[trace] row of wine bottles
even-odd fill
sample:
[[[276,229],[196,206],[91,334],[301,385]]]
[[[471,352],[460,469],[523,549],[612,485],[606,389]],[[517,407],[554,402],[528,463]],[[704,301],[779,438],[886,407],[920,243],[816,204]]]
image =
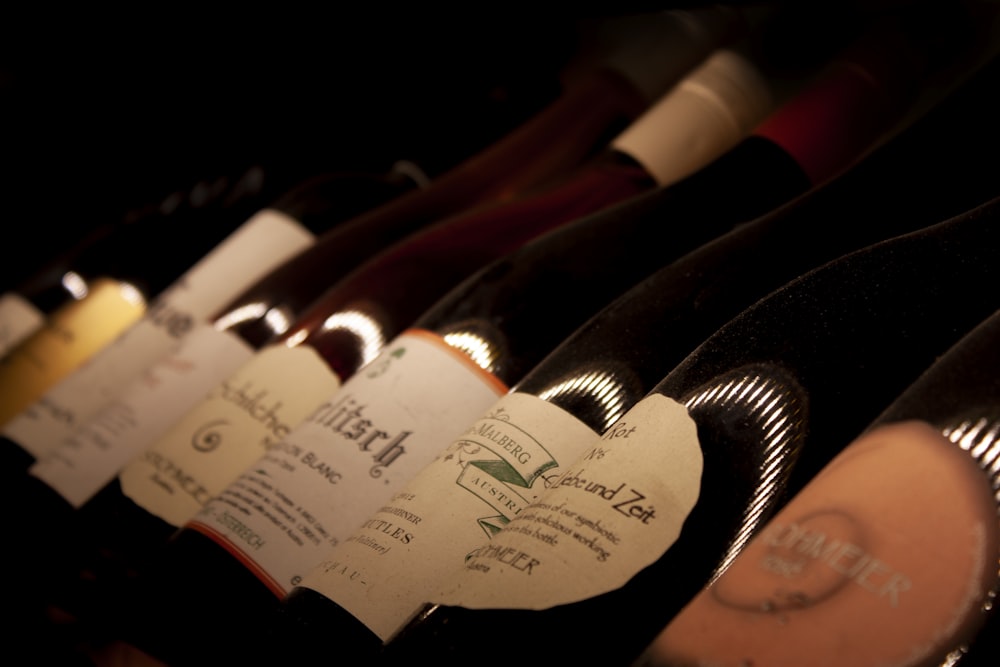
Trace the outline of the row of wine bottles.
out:
[[[0,327],[9,334],[0,362],[0,439],[9,534],[17,536],[12,598],[23,612],[15,624],[23,650],[81,664],[113,664],[117,653],[176,666],[248,662],[404,664],[599,662],[610,664],[988,664],[1000,549],[994,450],[999,424],[997,250],[1000,212],[995,86],[1000,73],[999,7],[979,1],[915,3],[881,9],[721,5],[643,13],[587,55],[559,97],[497,142],[435,176],[402,162],[385,174],[323,172],[261,205],[258,194],[115,228],[69,255],[73,271],[46,270],[0,300]],[[186,255],[160,246],[181,229]]]

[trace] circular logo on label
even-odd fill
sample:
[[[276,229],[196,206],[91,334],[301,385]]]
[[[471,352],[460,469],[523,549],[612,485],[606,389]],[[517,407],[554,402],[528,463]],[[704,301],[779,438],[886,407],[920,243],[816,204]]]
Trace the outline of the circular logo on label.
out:
[[[713,596],[722,605],[753,612],[766,613],[808,608],[838,593],[870,559],[864,546],[865,541],[859,523],[842,510],[822,510],[800,516],[797,520],[774,522],[753,540],[711,588]]]
[[[228,421],[220,419],[209,422],[204,425],[197,430],[192,437],[192,445],[195,450],[201,452],[210,452],[215,450],[222,442],[223,436],[220,431],[222,427],[230,425]]]

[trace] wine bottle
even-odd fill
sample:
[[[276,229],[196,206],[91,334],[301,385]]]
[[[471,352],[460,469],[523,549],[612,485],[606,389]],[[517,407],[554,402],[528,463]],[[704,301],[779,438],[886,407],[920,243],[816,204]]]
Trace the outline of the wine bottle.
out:
[[[95,363],[72,380],[66,379],[4,429],[5,449],[24,450],[15,467],[26,467],[57,443],[105,419],[98,412],[110,413],[108,421],[120,424],[122,413],[135,414],[143,410],[133,407],[148,391],[138,374],[157,364],[156,374],[169,375],[172,369],[193,365],[200,358],[212,359],[217,382],[236,369],[218,363],[232,346],[229,335],[211,335],[216,326],[258,347],[283,331],[275,326],[293,321],[320,292],[385,245],[459,210],[510,200],[590,158],[676,80],[694,66],[718,43],[726,43],[745,28],[743,15],[723,7],[694,12],[664,12],[651,15],[641,31],[631,27],[626,33],[612,35],[606,55],[574,78],[562,97],[502,140],[435,179],[430,185],[337,227],[275,274],[268,276],[214,313],[198,332],[199,348],[189,344],[167,358],[129,366],[135,375],[131,385],[120,375],[109,383],[99,371],[105,364]],[[185,395],[149,398],[146,402],[173,406],[173,412],[158,411],[158,423],[143,428],[160,430],[194,404],[198,391]],[[128,457],[127,451],[107,462],[102,473],[108,479]],[[73,458],[94,459],[90,452]],[[124,403],[112,400],[124,396]]]
[[[566,451],[571,458],[586,439],[604,431],[705,337],[763,293],[820,262],[879,239],[925,226],[998,194],[995,174],[983,174],[975,160],[959,168],[971,147],[987,148],[1000,137],[990,129],[992,111],[980,104],[988,99],[999,66],[994,63],[926,116],[839,177],[765,217],[743,225],[660,270],[589,321],[535,367],[469,430],[504,432],[504,423],[515,424],[520,437],[550,452]],[[448,573],[448,554],[458,561],[483,538],[509,521],[500,508],[490,514],[478,496],[460,484],[456,460],[467,463],[460,442],[472,439],[489,460],[487,438],[469,435],[422,471],[360,529],[333,549],[324,562],[338,562],[374,585],[364,592],[364,604],[345,594],[335,574],[312,573],[311,586],[296,587],[279,610],[274,645],[309,664],[323,649],[311,639],[314,632],[373,651],[418,609],[427,587]],[[375,557],[368,545],[386,542],[377,525],[400,525],[399,517],[420,516],[419,526],[404,524],[415,539],[407,546]],[[543,478],[524,488],[517,484],[494,485],[516,501],[537,495],[544,486]],[[527,422],[516,402],[543,416]],[[614,383],[601,380],[607,368],[615,371]],[[896,175],[891,186],[886,182],[885,173]],[[582,423],[566,428],[570,416]],[[394,585],[378,587],[377,582],[390,580]]]
[[[1000,427],[1000,314],[999,310],[953,346],[893,402],[875,421],[816,473],[803,457],[793,471],[789,489],[802,487],[744,546],[737,557],[673,618],[635,663],[648,666],[689,665],[799,664],[805,652],[814,665],[966,665],[962,658],[990,615],[998,583],[997,559],[1000,554],[1000,529],[997,518],[996,442]]]
[[[474,650],[486,628],[518,627],[517,638],[530,644],[554,633],[580,633],[603,641],[561,644],[560,653],[568,659],[598,658],[622,664],[633,660],[679,609],[726,566],[782,502],[800,454],[810,463],[832,457],[948,348],[1000,306],[978,288],[997,279],[997,267],[986,266],[1000,236],[998,197],[961,216],[856,251],[807,273],[759,300],[704,341],[599,437],[592,437],[576,461],[546,470],[551,486],[492,537],[455,562],[454,570],[429,597],[430,603],[385,646],[387,665],[434,655],[438,664],[456,664]],[[593,370],[611,384],[618,382],[615,368]],[[623,609],[642,609],[641,615],[617,613]]]
[[[147,624],[170,637],[183,636],[185,624],[199,625],[204,619],[178,609],[194,590],[205,599],[206,590],[225,590],[209,606],[228,628],[247,630],[266,615],[323,554],[379,506],[446,443],[594,311],[643,276],[734,225],[776,207],[852,162],[853,154],[862,154],[906,111],[926,67],[925,60],[908,53],[899,25],[877,25],[798,95],[769,116],[747,139],[705,168],[678,183],[562,227],[488,265],[448,293],[298,425],[211,500],[166,543],[140,577],[150,577],[157,592],[143,591],[168,618]],[[331,417],[352,411],[386,433],[408,434],[397,444],[367,451],[343,446],[353,433]],[[276,523],[268,508],[279,504],[279,496],[296,507],[290,518]],[[674,230],[669,244],[658,243],[666,226]],[[336,484],[316,472],[336,470]],[[251,546],[241,538],[251,534],[259,536]],[[321,525],[325,539],[313,538]]]

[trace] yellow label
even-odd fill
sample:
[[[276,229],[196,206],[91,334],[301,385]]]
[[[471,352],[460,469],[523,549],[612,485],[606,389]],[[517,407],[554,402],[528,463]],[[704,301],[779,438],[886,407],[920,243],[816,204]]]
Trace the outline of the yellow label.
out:
[[[116,281],[103,279],[92,284],[85,298],[62,307],[49,317],[45,325],[10,351],[0,362],[0,424],[5,423],[28,407],[46,391],[82,364],[140,318],[146,310],[146,302],[135,289]]]

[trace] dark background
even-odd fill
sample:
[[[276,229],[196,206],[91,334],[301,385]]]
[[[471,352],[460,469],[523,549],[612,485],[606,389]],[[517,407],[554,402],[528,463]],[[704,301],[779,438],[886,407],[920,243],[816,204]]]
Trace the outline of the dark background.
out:
[[[314,13],[266,13],[254,16],[211,17],[164,10],[163,15],[0,18],[0,214],[3,218],[1,282],[5,287],[38,263],[75,242],[84,231],[207,179],[239,174],[252,165],[264,165],[275,189],[322,170],[353,169],[383,171],[397,159],[411,159],[432,177],[501,136],[555,95],[563,66],[577,45],[584,17],[471,14],[436,17],[416,12]]]

